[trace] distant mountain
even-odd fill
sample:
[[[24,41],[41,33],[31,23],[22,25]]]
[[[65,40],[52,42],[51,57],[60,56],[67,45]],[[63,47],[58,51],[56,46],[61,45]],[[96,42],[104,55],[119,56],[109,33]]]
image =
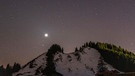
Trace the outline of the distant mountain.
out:
[[[125,64],[126,63],[121,64],[120,64],[121,62],[119,61],[118,60],[122,59],[123,60],[122,62],[127,62],[126,60],[127,59],[131,60],[132,59],[133,59],[135,55],[133,53],[126,51],[120,47],[116,47],[115,45],[104,43],[96,42],[98,43],[90,42],[89,43],[85,43],[83,46],[78,49],[77,47],[75,50],[75,52],[69,53],[64,53],[62,48],[58,45],[56,44],[52,45],[48,51],[49,52],[44,53],[36,58],[29,62],[24,66],[22,68],[19,72],[14,73],[13,76],[94,76],[98,73],[109,71],[116,71],[117,73],[121,71],[131,71],[127,69],[125,70],[121,70],[123,65],[124,64],[125,68],[126,67]],[[132,57],[131,59],[129,55],[132,55]],[[134,64],[130,61],[132,64],[132,65]],[[128,55],[129,57],[129,58],[127,57]],[[116,63],[117,62],[117,65]],[[119,66],[120,65],[122,66]]]

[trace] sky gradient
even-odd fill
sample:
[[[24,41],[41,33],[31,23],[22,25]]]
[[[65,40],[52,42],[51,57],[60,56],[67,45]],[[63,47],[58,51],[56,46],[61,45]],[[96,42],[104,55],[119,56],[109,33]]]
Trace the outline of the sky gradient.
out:
[[[127,49],[135,53],[135,0],[0,0],[0,65],[5,65],[8,63],[12,64],[14,62],[18,62],[22,64],[24,64],[41,54],[47,51],[51,45],[55,43],[59,44],[64,48],[65,52],[69,52],[74,51],[74,48],[77,47],[81,46],[83,43],[91,41],[98,41],[110,43],[117,45],[119,45],[126,49]],[[49,34],[48,38],[45,38],[44,36],[45,32]]]

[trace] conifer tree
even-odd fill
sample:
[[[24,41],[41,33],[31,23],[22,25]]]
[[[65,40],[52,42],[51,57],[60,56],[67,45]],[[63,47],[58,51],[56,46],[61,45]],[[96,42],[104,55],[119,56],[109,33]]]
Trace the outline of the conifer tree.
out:
[[[21,69],[21,65],[18,63],[14,63],[13,68],[13,73],[17,72]]]

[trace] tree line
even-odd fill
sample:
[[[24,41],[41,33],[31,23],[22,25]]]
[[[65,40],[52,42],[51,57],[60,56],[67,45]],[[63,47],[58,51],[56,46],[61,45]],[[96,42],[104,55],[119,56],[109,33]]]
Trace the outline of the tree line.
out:
[[[5,68],[2,64],[0,67],[0,76],[12,76],[13,73],[17,72],[21,69],[21,65],[18,63],[14,63],[14,65],[12,66],[9,64],[8,63],[6,67]]]
[[[79,50],[78,49],[77,47],[75,50],[75,51],[81,51],[85,48],[88,47],[93,48],[97,50],[98,50],[99,54],[100,53],[104,60],[105,61],[110,64],[115,68],[121,71],[126,72],[135,72],[135,54],[127,50],[122,48],[119,46],[117,46],[112,44],[106,43],[97,42],[93,42],[89,41],[91,42],[86,42],[84,45],[79,48]]]

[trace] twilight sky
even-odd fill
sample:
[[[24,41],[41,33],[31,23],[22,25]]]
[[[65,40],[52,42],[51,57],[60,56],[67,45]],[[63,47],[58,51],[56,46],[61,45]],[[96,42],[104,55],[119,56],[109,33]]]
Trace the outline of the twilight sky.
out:
[[[135,0],[0,0],[0,64],[4,64],[5,65],[8,63],[18,62],[22,64],[24,64],[41,54],[47,51],[47,50],[52,44],[56,43],[61,45],[65,50],[65,52],[69,52],[74,51],[75,46],[79,47],[84,43],[90,41],[97,41],[106,42],[114,44],[119,45],[135,53]],[[48,38],[45,38],[44,35],[46,33],[50,34]]]

